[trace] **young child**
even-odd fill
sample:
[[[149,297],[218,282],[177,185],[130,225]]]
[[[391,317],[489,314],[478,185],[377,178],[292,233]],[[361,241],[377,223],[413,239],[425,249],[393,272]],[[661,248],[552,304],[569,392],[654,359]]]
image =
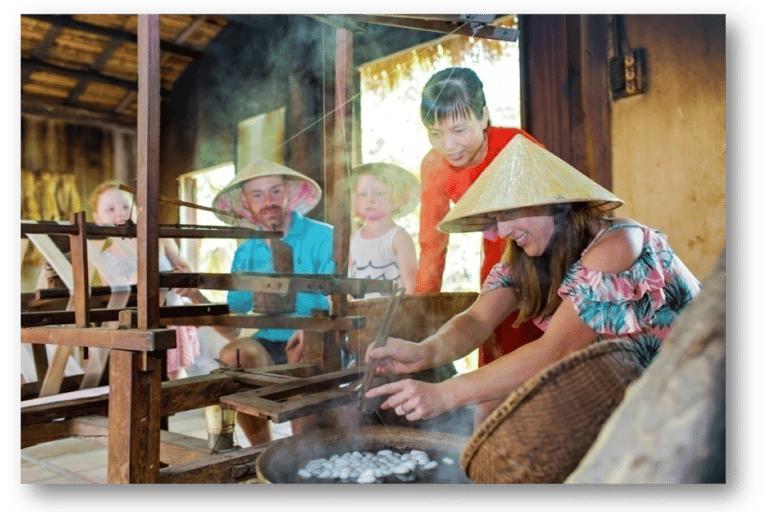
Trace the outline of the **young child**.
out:
[[[136,211],[128,194],[119,188],[120,181],[108,181],[99,185],[90,196],[90,203],[94,222],[101,224],[123,225],[130,219],[136,222]],[[200,353],[200,348],[196,328],[192,326],[171,326],[176,332],[177,347],[167,351],[167,373],[170,380],[178,378],[183,368],[191,365]],[[103,248],[102,255],[105,264],[124,280],[121,284],[137,284],[137,259],[136,238],[127,239],[127,252],[117,244],[112,244]],[[171,239],[159,239],[159,271],[166,272],[174,270],[187,272],[191,271],[190,265],[181,257],[175,241]],[[183,303],[182,298],[173,291],[168,291],[165,298],[165,305],[179,305]]]
[[[393,220],[411,212],[418,202],[420,188],[418,181],[410,172],[396,165],[384,163],[363,164],[352,170],[349,181],[354,215],[363,225],[351,235],[350,251],[349,276],[353,278],[386,279],[394,281],[409,294],[414,293],[416,284],[417,264],[415,245],[410,235]],[[380,297],[381,293],[368,293],[365,298]]]

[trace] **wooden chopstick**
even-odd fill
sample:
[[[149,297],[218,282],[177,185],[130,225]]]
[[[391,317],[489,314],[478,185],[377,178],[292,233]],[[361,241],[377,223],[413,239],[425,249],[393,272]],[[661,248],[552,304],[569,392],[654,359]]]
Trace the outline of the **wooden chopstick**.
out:
[[[405,293],[405,288],[400,287],[390,297],[384,319],[380,325],[379,332],[374,342],[374,348],[378,348],[386,344],[391,328],[392,321]],[[373,361],[367,365],[363,380],[360,397],[358,405],[358,410],[362,410],[364,403],[366,399],[365,395],[369,388],[377,361]]]

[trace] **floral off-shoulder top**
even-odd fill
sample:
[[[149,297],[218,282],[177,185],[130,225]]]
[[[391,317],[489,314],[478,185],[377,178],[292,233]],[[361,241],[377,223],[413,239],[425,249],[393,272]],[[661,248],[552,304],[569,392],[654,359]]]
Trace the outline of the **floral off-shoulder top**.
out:
[[[646,364],[653,358],[662,341],[668,334],[675,319],[700,291],[701,285],[668,244],[666,235],[635,222],[623,219],[614,221],[598,233],[582,255],[608,230],[630,228],[641,229],[643,233],[643,246],[640,256],[630,268],[618,273],[605,273],[584,267],[580,258],[571,266],[558,290],[559,296],[564,299],[570,297],[579,317],[603,339],[622,337],[630,338],[635,342],[642,361]],[[510,287],[511,268],[509,263],[503,262],[494,266],[483,285],[481,294],[500,287]],[[545,331],[551,317],[536,318],[533,322]]]

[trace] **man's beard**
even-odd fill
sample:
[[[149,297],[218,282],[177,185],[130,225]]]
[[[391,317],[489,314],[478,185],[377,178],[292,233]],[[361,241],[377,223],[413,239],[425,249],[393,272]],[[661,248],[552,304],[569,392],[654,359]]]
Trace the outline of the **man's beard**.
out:
[[[282,229],[284,222],[283,208],[276,206],[269,206],[271,207],[266,207],[259,211],[259,219],[263,225],[273,230],[277,230]]]

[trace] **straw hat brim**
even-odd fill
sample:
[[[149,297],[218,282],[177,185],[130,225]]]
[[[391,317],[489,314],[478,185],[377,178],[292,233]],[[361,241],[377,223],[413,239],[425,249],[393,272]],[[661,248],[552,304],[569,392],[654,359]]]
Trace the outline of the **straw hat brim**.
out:
[[[358,177],[363,174],[370,174],[374,176],[384,176],[392,182],[403,186],[406,195],[403,204],[398,207],[393,213],[392,217],[396,219],[404,216],[412,212],[420,200],[420,182],[411,172],[397,165],[388,163],[379,162],[363,164],[354,168],[350,171],[349,175],[339,180],[338,186],[346,201],[351,201],[352,189]]]
[[[622,205],[623,201],[560,158],[521,135],[516,135],[501,151],[438,225],[439,229],[447,233],[458,232],[482,231],[497,224],[491,214],[525,207],[551,204],[584,202],[591,208],[604,213]]]
[[[282,176],[286,181],[288,196],[288,209],[303,215],[312,210],[318,203],[322,195],[322,190],[318,183],[306,176],[283,165],[256,156],[216,195],[213,201],[213,208],[233,213],[230,215],[226,215],[220,212],[215,212],[216,216],[225,223],[243,225],[256,225],[251,213],[244,205],[240,196],[243,184],[253,179],[274,176]]]

